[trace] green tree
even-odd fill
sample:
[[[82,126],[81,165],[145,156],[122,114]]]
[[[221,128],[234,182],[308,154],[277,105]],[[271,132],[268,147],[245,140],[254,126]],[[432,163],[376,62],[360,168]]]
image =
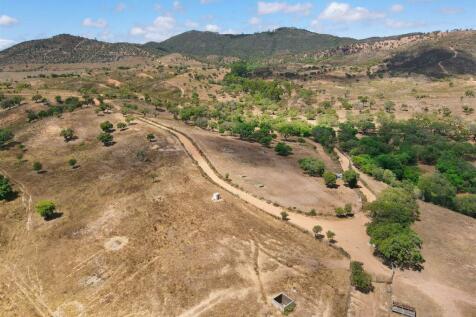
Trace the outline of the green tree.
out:
[[[127,127],[127,124],[123,122],[118,122],[120,123],[116,123],[118,124],[116,125],[118,129],[123,130]]]
[[[335,174],[336,173],[334,173],[330,171],[325,171],[323,175],[323,176],[325,183],[328,188],[335,188],[336,186],[336,182],[337,178]]]
[[[326,232],[326,236],[330,243],[331,241],[331,243],[335,242],[334,237],[335,239],[335,233],[333,231],[329,230]]]
[[[284,221],[288,221],[289,219],[289,215],[286,211],[282,211],[281,214],[281,219]]]
[[[5,129],[0,129],[0,148],[7,144],[8,142],[12,140],[14,136],[10,129],[3,128]]]
[[[392,223],[396,223],[404,225],[409,225],[417,219],[419,214],[418,206],[414,195],[402,188],[388,188],[379,195],[378,199],[368,205],[368,208],[371,216],[374,222]]]
[[[365,293],[369,293],[369,292],[373,291],[374,288],[372,284],[372,279],[370,275],[363,269],[363,263],[355,261],[351,261],[350,265],[351,273],[351,285],[355,287],[358,291]]]
[[[292,154],[292,149],[290,146],[283,142],[280,142],[276,144],[275,148],[275,152],[279,155],[283,156],[287,156],[291,154]]]
[[[336,134],[334,130],[332,128],[328,127],[321,126],[317,126],[312,129],[311,134],[316,142],[320,143],[323,146],[328,150],[333,148],[335,144],[336,140]]]
[[[148,133],[146,139],[147,137],[147,140],[151,142],[155,140],[155,135],[152,133]]]
[[[99,134],[98,137],[97,137],[99,141],[103,143],[104,146],[108,146],[112,144],[113,140],[113,138],[112,134],[105,132],[103,132]]]
[[[476,219],[476,194],[464,194],[456,197],[455,203],[456,209],[459,212],[472,217]]]
[[[312,176],[322,176],[325,170],[325,166],[322,160],[317,159],[312,157],[306,157],[299,160],[299,165],[305,172],[306,173]]]
[[[61,130],[60,135],[61,136],[63,137],[65,142],[68,142],[74,139],[75,135],[74,134],[74,130],[71,128],[66,128]]]
[[[77,164],[77,160],[74,158],[72,158],[68,160],[68,164],[71,168],[75,168],[76,164]]]
[[[5,200],[12,196],[13,192],[13,190],[9,181],[8,178],[7,178],[0,174],[0,200]]]
[[[321,237],[321,233],[323,229],[322,226],[319,225],[315,225],[312,229],[316,239],[317,239]]]
[[[113,130],[113,125],[112,123],[108,121],[105,121],[100,124],[101,131],[102,130],[107,133],[111,132],[112,128]]]
[[[348,187],[353,188],[357,187],[359,176],[359,175],[355,170],[351,169],[349,169],[343,173],[343,179],[345,183]]]
[[[427,175],[420,177],[418,184],[418,188],[420,189],[422,196],[423,200],[447,207],[453,207],[456,194],[456,190],[454,186],[444,177],[439,173],[435,173],[431,175]]]
[[[54,216],[56,208],[55,204],[53,201],[49,200],[42,200],[37,203],[35,207],[38,214],[46,220],[50,219]]]
[[[37,172],[37,173],[41,173],[40,172],[42,169],[42,165],[39,161],[35,161],[33,164],[33,170]]]

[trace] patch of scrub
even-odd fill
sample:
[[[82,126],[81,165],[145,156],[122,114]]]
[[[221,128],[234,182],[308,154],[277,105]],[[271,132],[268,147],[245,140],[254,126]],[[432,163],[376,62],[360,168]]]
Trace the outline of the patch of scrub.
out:
[[[104,243],[104,248],[109,251],[117,251],[123,248],[128,242],[128,238],[126,237],[117,236],[109,239]]]
[[[77,301],[70,301],[72,302],[67,302],[60,305],[52,314],[53,317],[58,317],[75,316],[79,316],[83,315],[84,311],[84,305]]]

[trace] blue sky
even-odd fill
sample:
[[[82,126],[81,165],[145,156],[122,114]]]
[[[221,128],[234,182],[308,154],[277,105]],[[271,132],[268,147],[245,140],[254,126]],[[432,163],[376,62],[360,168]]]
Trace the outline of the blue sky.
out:
[[[0,0],[0,49],[22,41],[48,37],[61,33],[68,33],[112,42],[125,41],[141,43],[149,41],[159,41],[191,29],[206,30],[223,33],[250,33],[273,29],[283,26],[290,26],[302,28],[317,32],[359,38],[390,35],[419,31],[444,30],[458,28],[476,28],[476,0],[388,0],[354,1],[340,0],[336,1],[276,0],[151,0],[83,0],[79,1],[65,0]]]

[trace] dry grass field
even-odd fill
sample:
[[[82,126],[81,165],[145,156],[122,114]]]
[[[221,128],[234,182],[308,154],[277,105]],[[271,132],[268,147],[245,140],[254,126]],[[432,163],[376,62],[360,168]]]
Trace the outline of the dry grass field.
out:
[[[243,142],[234,137],[228,137],[206,131],[196,127],[192,127],[172,121],[166,120],[165,122],[184,132],[193,139],[211,161],[213,165],[222,176],[228,175],[231,181],[254,195],[277,203],[282,206],[304,212],[308,212],[313,208],[318,214],[327,215],[334,215],[334,209],[349,203],[353,205],[354,210],[360,210],[362,202],[357,192],[342,185],[335,189],[326,188],[323,178],[312,177],[305,175],[299,167],[298,160],[304,157],[315,157],[323,160],[328,168],[336,173],[341,171],[339,164],[328,155],[318,143],[315,150],[309,143],[292,142],[293,155],[284,158],[276,154],[273,148],[268,148],[256,143]]]
[[[21,161],[16,156],[20,150],[16,146],[0,152],[1,166],[15,183],[19,196],[15,200],[0,203],[0,310],[3,316],[175,316],[224,316],[239,312],[243,316],[280,316],[270,302],[271,295],[284,291],[297,301],[296,316],[344,316],[349,295],[348,262],[338,251],[304,233],[249,206],[227,193],[222,193],[224,200],[215,204],[211,200],[212,193],[220,190],[203,176],[173,137],[138,123],[123,131],[114,131],[115,145],[106,148],[96,140],[100,122],[106,120],[116,123],[122,120],[122,115],[97,116],[91,109],[84,109],[58,117],[47,119],[15,129],[16,140],[25,145],[25,154]],[[33,206],[39,199],[53,199],[62,215],[54,220],[44,221],[33,211]],[[66,144],[59,135],[60,128],[72,127],[79,139]],[[2,123],[24,116],[23,109],[14,109],[1,116]],[[42,161],[45,172],[38,174],[31,169],[32,161]],[[77,158],[79,167],[73,170],[66,164],[70,157]],[[145,150],[148,162],[137,160],[136,152]],[[148,142],[145,137],[150,131],[156,134],[157,142]]]

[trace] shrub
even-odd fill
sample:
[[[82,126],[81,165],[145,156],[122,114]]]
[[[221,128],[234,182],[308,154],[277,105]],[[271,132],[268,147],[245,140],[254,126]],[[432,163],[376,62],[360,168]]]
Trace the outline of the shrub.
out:
[[[279,142],[275,147],[275,152],[279,155],[283,156],[287,156],[291,154],[292,154],[292,148],[288,145],[283,142]]]
[[[346,204],[344,208],[340,207],[338,207],[335,209],[335,213],[337,217],[352,217],[354,214],[352,210],[352,205],[348,203],[349,204]]]
[[[111,122],[107,121],[103,122],[100,125],[101,130],[105,131],[103,132],[108,132],[108,133],[112,131],[113,127],[113,124]]]
[[[312,229],[316,239],[320,237],[322,235],[320,235],[323,229],[322,226],[318,225],[315,225]]]
[[[317,126],[312,129],[311,133],[315,141],[319,143],[327,149],[331,149],[334,147],[336,140],[336,134],[334,130],[332,128],[328,127],[321,126]]]
[[[61,136],[63,137],[65,142],[68,142],[74,139],[74,130],[71,128],[66,128],[61,130],[60,135]]]
[[[68,163],[70,167],[74,168],[76,166],[77,162],[77,160],[73,158],[72,158],[68,160]]]
[[[12,140],[14,136],[12,132],[8,129],[0,129],[0,148],[4,146],[6,144],[11,140]]]
[[[434,173],[434,174],[421,177],[418,183],[418,187],[421,192],[423,200],[447,207],[453,207],[456,194],[456,190],[454,186],[444,177],[438,173]]]
[[[104,132],[103,132],[99,134],[97,138],[100,142],[102,142],[104,146],[106,146],[111,145],[113,141],[113,137],[110,133]]]
[[[359,178],[359,174],[355,171],[353,169],[349,169],[343,173],[343,179],[347,186],[351,188],[353,188],[357,187],[358,180]]]
[[[40,162],[36,161],[33,164],[33,170],[37,172],[38,174],[42,169],[42,164]]]
[[[328,188],[335,188],[336,186],[336,182],[337,178],[335,174],[335,173],[329,171],[325,171],[323,174],[323,176],[325,183]]]
[[[335,233],[333,231],[329,230],[326,232],[326,236],[331,243],[335,242],[334,237],[335,237]]]
[[[463,194],[465,195],[460,195],[456,197],[455,203],[456,209],[459,212],[472,217],[476,218],[476,194]]]
[[[36,210],[38,214],[46,220],[52,218],[54,215],[56,208],[55,204],[53,201],[47,200],[41,200],[43,201],[39,201],[36,205]]]
[[[123,130],[127,127],[127,124],[123,122],[120,122],[116,125],[118,129]]]
[[[284,221],[288,221],[289,219],[289,215],[286,211],[282,211],[281,214],[281,219]]]
[[[363,268],[363,263],[355,261],[351,261],[350,265],[351,273],[351,285],[355,287],[358,291],[365,293],[369,293],[369,292],[373,291],[374,288],[372,284],[372,280],[370,274],[367,273]]]
[[[155,138],[155,135],[151,133],[149,133],[146,137],[148,141],[152,142]]]
[[[0,175],[0,200],[5,200],[9,198],[13,194],[13,190],[10,183],[8,179],[2,175]]]
[[[301,168],[302,169],[308,174],[312,176],[322,176],[325,170],[325,166],[323,162],[323,161],[320,160],[315,158],[310,157],[306,157],[299,160],[299,164]]]

